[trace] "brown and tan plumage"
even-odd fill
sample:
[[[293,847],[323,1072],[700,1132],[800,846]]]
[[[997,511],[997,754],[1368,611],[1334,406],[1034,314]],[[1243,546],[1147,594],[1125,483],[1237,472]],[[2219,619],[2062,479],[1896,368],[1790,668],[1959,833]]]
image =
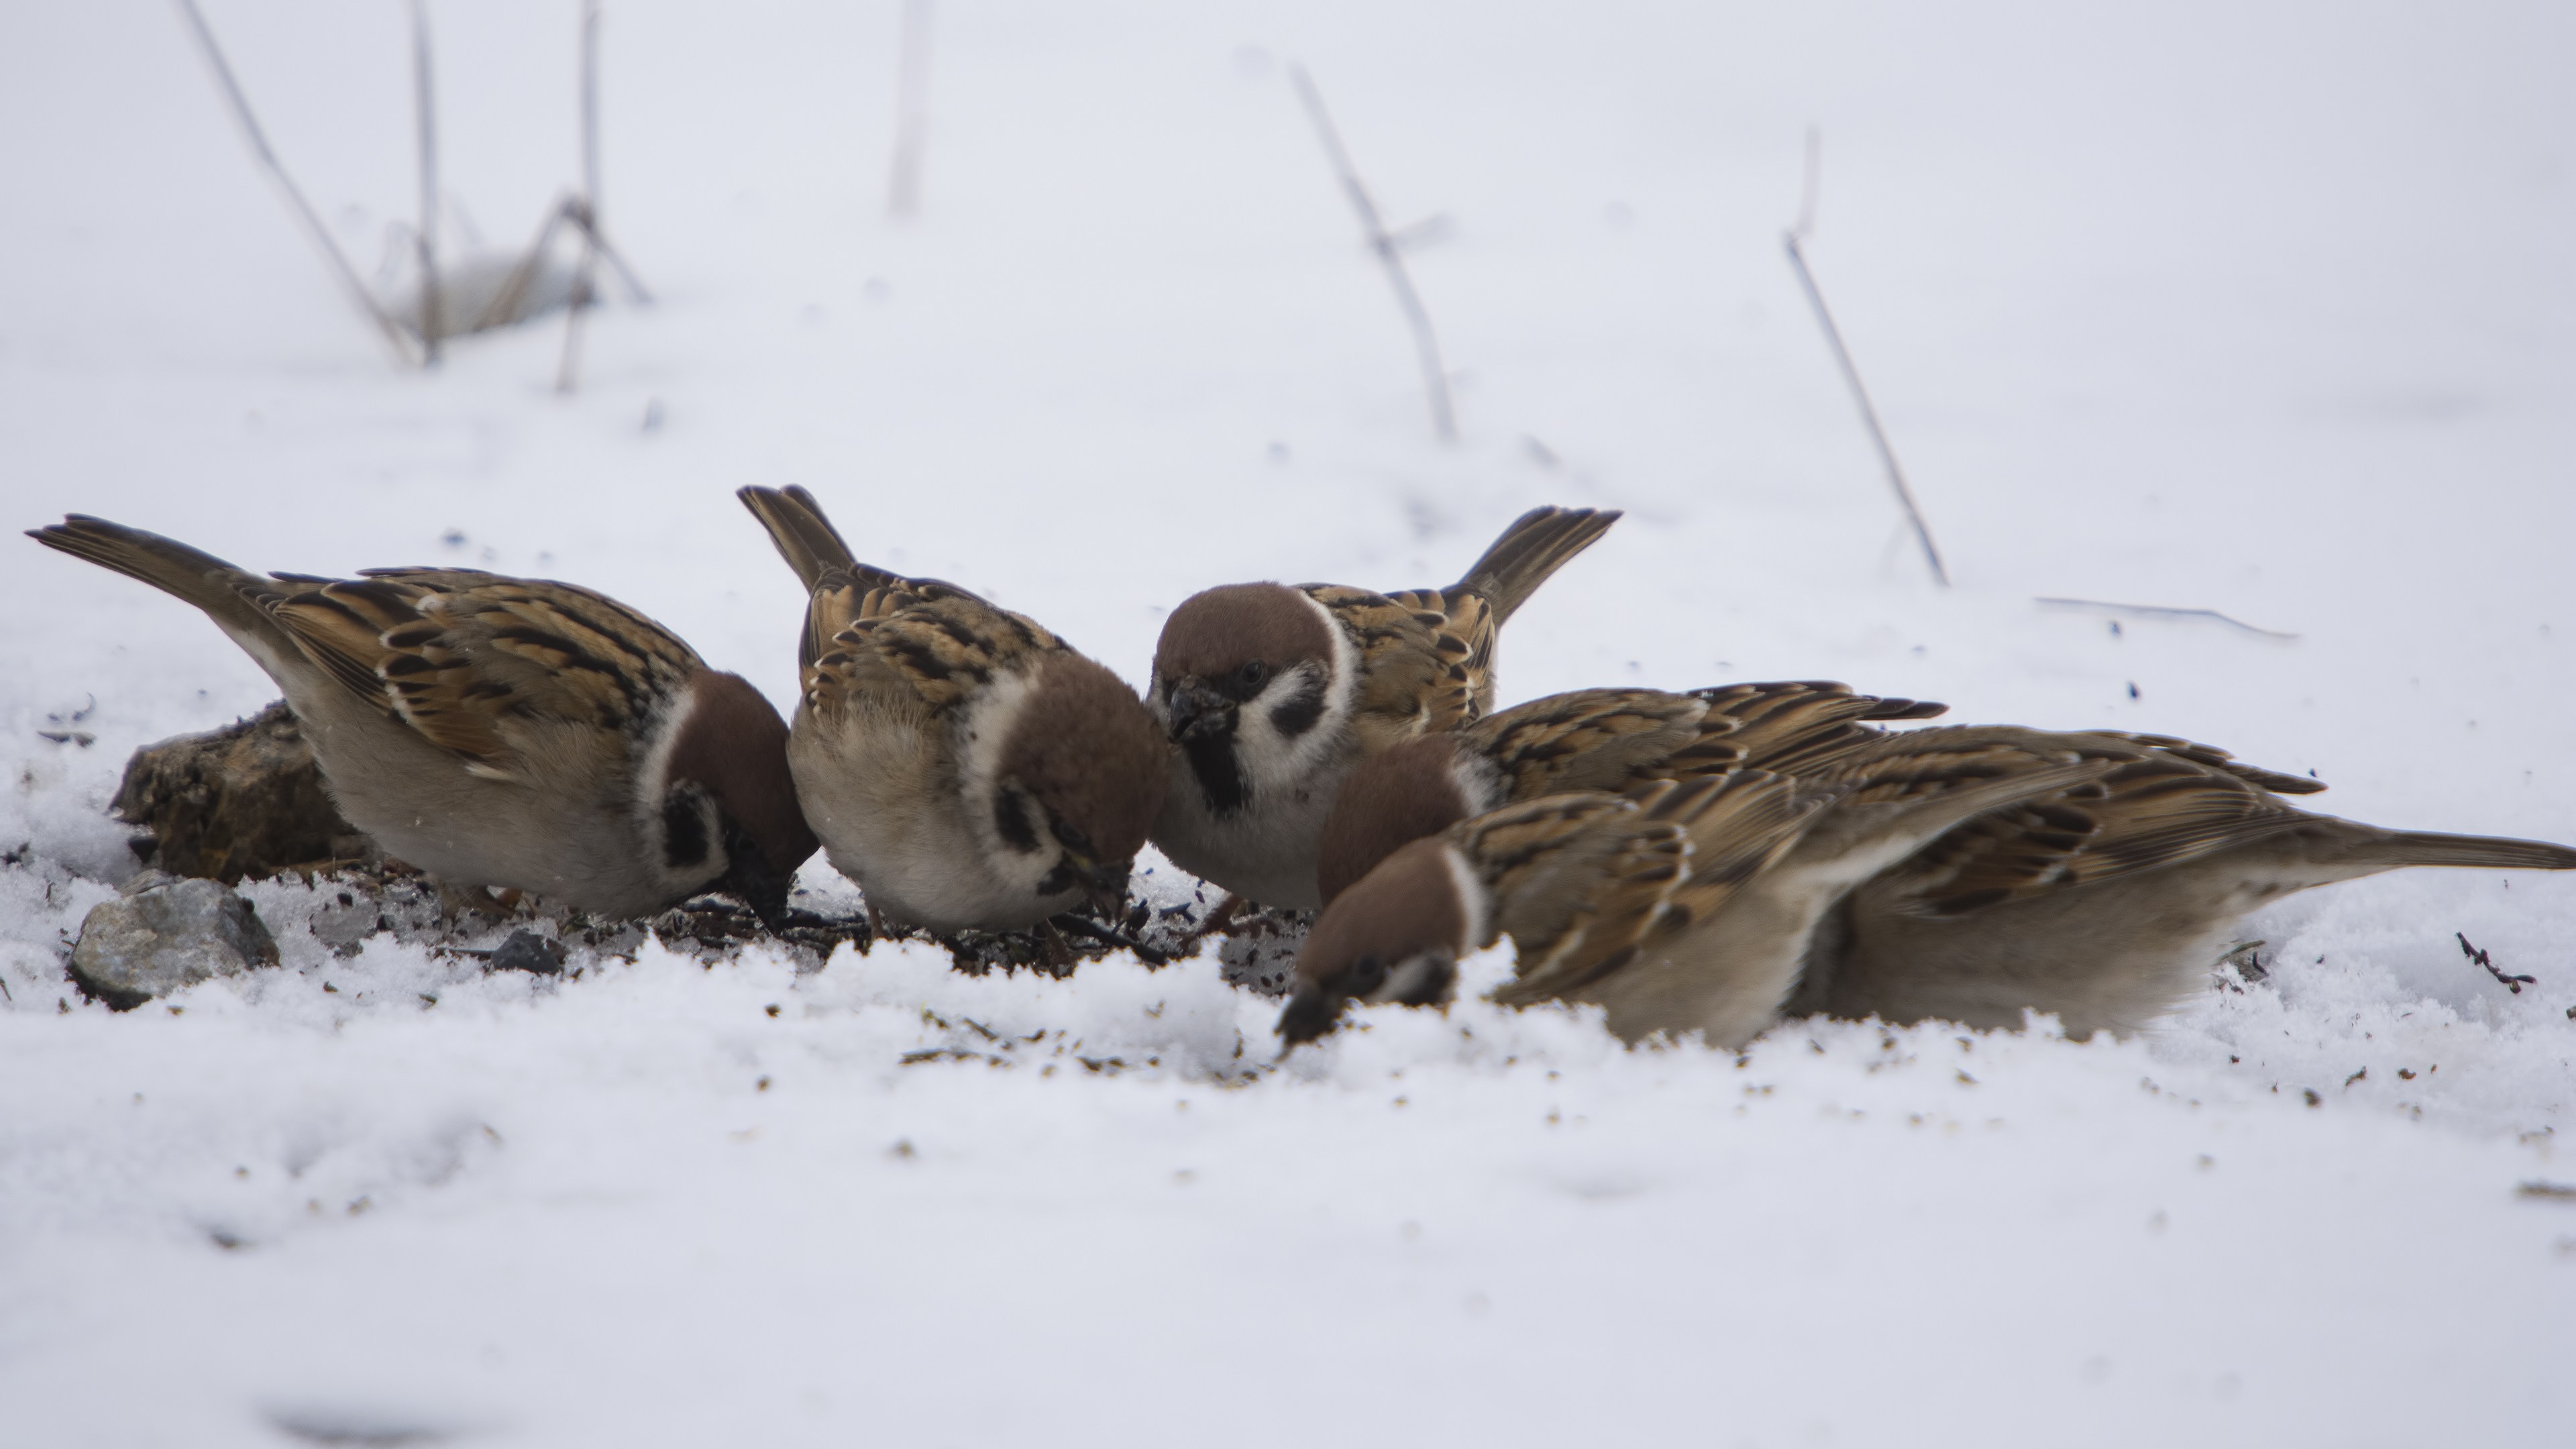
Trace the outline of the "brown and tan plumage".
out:
[[[2086,788],[2041,796],[1977,817],[1852,891],[1820,928],[1791,1010],[1907,1020],[1935,1017],[1984,1026],[2017,1026],[2025,1008],[2054,1012],[2072,1034],[2140,1029],[2198,987],[2244,914],[2294,891],[2400,868],[2449,865],[2497,869],[2576,869],[2576,851],[2544,842],[2391,830],[2296,809],[2275,792],[2322,790],[2319,782],[2244,765],[2216,748],[2163,736],[2048,732],[1987,725],[1928,730],[1893,738],[1844,768],[1881,771],[1974,769],[2033,750],[2076,749],[2111,766]]]
[[[1619,791],[1655,779],[1686,779],[1744,769],[1797,773],[1831,763],[1881,737],[1880,723],[1928,718],[1945,710],[1935,703],[1857,695],[1840,683],[1807,681],[1723,686],[1682,693],[1637,689],[1587,689],[1530,701],[1451,732],[1424,735],[1364,761],[1350,773],[1318,838],[1318,886],[1326,902],[1403,844],[1505,803],[1570,791]]]
[[[744,680],[709,670],[692,649],[641,613],[579,586],[458,569],[378,568],[353,579],[251,574],[173,540],[77,514],[31,537],[154,586],[204,610],[281,685],[343,814],[394,853],[450,885],[528,889],[612,917],[650,913],[711,885],[734,890],[771,918],[781,914],[795,867],[814,850],[785,768],[785,725]]]
[[[1496,922],[1484,937],[1513,936],[1520,966],[1498,1001],[1597,1001],[1622,1037],[1701,1031],[1712,1044],[1738,1044],[1779,1016],[1816,1013],[2013,1026],[2027,1009],[2057,1014],[2070,1033],[2136,1029],[2166,1011],[2207,972],[2232,925],[2248,910],[2295,890],[2411,865],[2576,869],[2576,850],[2540,842],[2392,831],[2296,810],[2265,783],[2313,793],[2318,783],[2241,764],[2215,748],[2169,737],[1973,726],[1849,737],[1821,764],[1795,777],[1746,768],[1704,779],[1761,778],[1813,810],[1774,853],[1758,855],[1759,829],[1731,836],[1756,864],[1709,909],[1675,910],[1691,876],[1668,888],[1654,868],[1630,873],[1597,840],[1604,832],[1650,864],[1670,856],[1670,843],[1621,808],[1670,785],[1630,786],[1626,797],[1565,795],[1505,807],[1405,847],[1336,900],[1316,929],[1330,949],[1299,959],[1297,997],[1282,1025],[1293,1042],[1325,1028],[1343,999],[1392,999],[1347,989],[1353,963],[1383,955],[1384,924],[1424,917]],[[1448,860],[1447,873],[1389,871],[1399,857]],[[1642,933],[1589,923],[1653,921]],[[1447,888],[1466,904],[1423,902]]]
[[[1149,704],[1180,749],[1155,841],[1176,863],[1242,896],[1278,907],[1314,908],[1321,900],[1314,874],[1316,837],[1343,775],[1359,761],[1421,735],[1472,725],[1492,709],[1498,630],[1542,583],[1616,522],[1617,512],[1541,507],[1516,520],[1456,585],[1388,594],[1338,585],[1238,584],[1205,591],[1173,610],[1158,645]]]
[[[787,750],[804,805],[831,858],[885,916],[938,929],[1009,929],[1033,924],[1089,898],[1109,910],[1123,898],[1131,863],[1161,805],[1169,749],[1157,724],[1127,685],[1032,620],[949,583],[904,577],[858,562],[806,490],[746,488],[738,496],[767,529],[809,596],[800,647],[802,698]]]

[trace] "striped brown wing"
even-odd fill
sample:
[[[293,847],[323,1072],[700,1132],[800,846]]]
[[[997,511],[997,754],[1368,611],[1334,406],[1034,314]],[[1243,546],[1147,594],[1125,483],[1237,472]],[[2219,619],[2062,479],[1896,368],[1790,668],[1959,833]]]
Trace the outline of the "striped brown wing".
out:
[[[1354,724],[1367,754],[1430,731],[1452,729],[1472,722],[1483,713],[1468,662],[1475,652],[1473,644],[1449,628],[1446,614],[1402,601],[1421,595],[1388,596],[1342,586],[1306,585],[1301,590],[1325,606],[1353,640],[1359,652],[1361,681],[1354,708]]]
[[[358,581],[285,575],[251,596],[313,660],[355,693],[490,776],[510,775],[520,726],[538,720],[571,721],[619,731],[642,718],[704,664],[687,645],[641,614],[589,590],[559,583],[515,579],[468,570],[389,569],[369,571]]]
[[[932,580],[903,580],[894,585],[870,584],[839,571],[827,571],[809,609],[808,637],[819,652],[804,672],[807,703],[831,711],[861,699],[899,710],[942,711],[1014,664],[1066,648],[1061,640],[1027,617],[998,608],[972,593]]]
[[[1463,712],[1438,728],[1449,728],[1481,718],[1492,710],[1496,689],[1495,666],[1498,636],[1503,616],[1486,594],[1462,585],[1443,590],[1414,590],[1391,596],[1400,604],[1415,611],[1432,631],[1437,650],[1458,667],[1447,678],[1452,688],[1464,687],[1464,703],[1446,702],[1444,708]]]
[[[1796,774],[1820,771],[1886,735],[1874,723],[1930,718],[1946,712],[1945,704],[1856,694],[1845,684],[1823,681],[1734,684],[1690,692],[1706,704],[1712,716],[1733,722],[1727,741],[1740,752],[1744,766]]]
[[[1877,782],[1863,789],[1903,789],[1910,778],[1931,779],[1946,771],[2021,770],[2034,754],[2066,752],[2113,763],[2110,771],[2094,781],[1979,815],[1946,833],[1892,871],[1915,913],[1945,917],[2182,862],[2294,828],[2314,818],[2289,806],[2234,770],[2130,737],[2111,733],[2051,733],[1972,726],[1900,735],[1837,774]]]
[[[2301,795],[2323,792],[2328,786],[2313,777],[2280,773],[2238,761],[2229,752],[2217,747],[2165,735],[2104,731],[2098,732],[2174,755],[2200,765],[2236,776],[2261,789],[2280,794]]]
[[[1742,764],[1743,754],[1729,738],[1739,726],[1692,696],[1649,690],[1593,689],[1546,697],[1488,716],[1459,732],[1466,748],[1500,769],[1509,799],[1524,800],[1567,791],[1621,790],[1645,778],[1678,778],[1725,771]]]
[[[1636,962],[1716,910],[1739,888],[1794,842],[1820,802],[1797,799],[1797,782],[1765,771],[1644,784],[1623,797],[1633,814],[1601,812],[1573,828],[1577,836],[1550,859],[1494,886],[1517,949],[1516,979],[1494,993],[1498,1003],[1517,1004],[1564,998]]]

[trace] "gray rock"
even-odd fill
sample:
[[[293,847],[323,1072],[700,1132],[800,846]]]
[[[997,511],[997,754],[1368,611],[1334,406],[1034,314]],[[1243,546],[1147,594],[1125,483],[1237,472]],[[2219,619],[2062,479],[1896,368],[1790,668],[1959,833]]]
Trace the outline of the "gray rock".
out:
[[[86,917],[72,955],[71,974],[84,990],[117,1010],[126,1010],[218,975],[234,975],[255,966],[278,964],[276,943],[247,900],[213,880],[163,880],[96,906]]]
[[[173,875],[210,877],[227,883],[378,856],[373,843],[338,814],[295,717],[281,700],[254,716],[217,731],[175,738],[139,749],[130,761],[112,808],[119,819],[148,828],[150,834],[133,842],[137,853]]]
[[[494,970],[520,970],[543,975],[561,974],[569,951],[561,943],[525,929],[514,930],[489,958],[489,967]]]

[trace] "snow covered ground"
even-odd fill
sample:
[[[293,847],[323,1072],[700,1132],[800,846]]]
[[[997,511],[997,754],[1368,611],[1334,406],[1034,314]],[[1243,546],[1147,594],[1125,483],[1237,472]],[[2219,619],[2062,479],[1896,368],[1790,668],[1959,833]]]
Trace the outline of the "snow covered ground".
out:
[[[922,218],[883,220],[899,5],[608,3],[605,215],[660,304],[595,317],[579,396],[555,396],[556,327],[462,342],[437,375],[400,372],[346,306],[254,168],[169,6],[0,6],[0,491],[22,529],[82,510],[176,535],[249,566],[314,571],[449,560],[582,581],[642,607],[786,703],[797,591],[730,490],[803,482],[874,560],[978,586],[1140,678],[1164,608],[1203,585],[1265,576],[1408,587],[1449,580],[1505,519],[1544,500],[1630,511],[1509,629],[1506,701],[1588,684],[1823,677],[1954,704],[1954,719],[2177,732],[2333,783],[2316,806],[2387,825],[2571,839],[2576,423],[2576,16],[2560,5],[2031,5],[939,4]],[[1547,1442],[2546,1445],[2576,1437],[2576,1207],[2518,1187],[2576,1179],[2576,879],[2417,872],[2306,895],[2248,924],[2273,972],[2129,1043],[1800,1023],[1746,1053],[1627,1052],[1579,1015],[1388,1011],[1273,1070],[1269,1003],[1224,986],[1213,962],[1093,964],[1068,981],[956,976],[933,949],[885,947],[805,975],[762,949],[711,966],[652,947],[558,983],[480,973],[385,938],[337,959],[307,932],[308,887],[251,886],[286,966],[117,1016],[67,988],[59,943],[134,864],[102,808],[134,746],[247,714],[275,692],[204,620],[152,591],[25,543],[0,582],[0,1332],[0,1438],[23,1445]],[[413,195],[400,6],[205,0],[285,160],[365,267]],[[447,183],[497,245],[574,178],[573,7],[435,0]],[[1433,442],[1404,331],[1285,79],[1309,65],[1392,220],[1451,219],[1411,261],[1456,376],[1463,442]],[[1824,136],[1813,258],[1958,582],[1930,586],[1782,253],[1812,122]],[[2198,622],[2041,607],[2051,595],[2218,610],[2297,641]],[[2457,931],[2539,984],[2512,996],[2459,956]]]

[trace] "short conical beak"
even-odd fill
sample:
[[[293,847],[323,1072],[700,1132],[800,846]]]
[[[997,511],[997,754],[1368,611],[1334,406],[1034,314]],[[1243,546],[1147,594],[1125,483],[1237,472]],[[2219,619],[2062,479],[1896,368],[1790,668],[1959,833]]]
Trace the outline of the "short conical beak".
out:
[[[1276,1028],[1283,1041],[1282,1058],[1299,1045],[1319,1038],[1331,1030],[1340,1014],[1342,998],[1324,992],[1302,990],[1293,996],[1284,1010]]]
[[[1233,735],[1237,720],[1237,705],[1192,676],[1183,679],[1170,695],[1167,706],[1169,734],[1173,740],[1184,743]]]
[[[1117,926],[1126,904],[1128,882],[1132,875],[1132,858],[1089,866],[1083,873],[1083,886],[1086,898],[1105,925]]]

